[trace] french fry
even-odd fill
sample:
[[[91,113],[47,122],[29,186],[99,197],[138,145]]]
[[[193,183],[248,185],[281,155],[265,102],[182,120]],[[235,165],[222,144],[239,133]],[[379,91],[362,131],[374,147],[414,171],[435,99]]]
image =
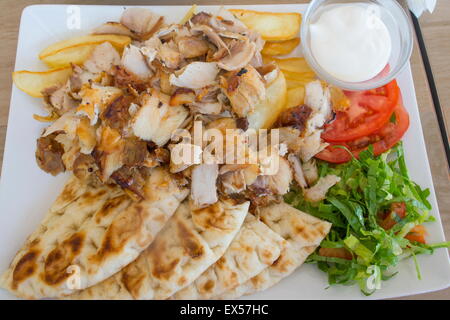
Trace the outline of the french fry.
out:
[[[286,13],[262,12],[250,10],[234,9],[228,10],[231,12],[239,19],[250,29],[259,32],[264,40],[269,41],[281,41],[293,39],[297,37],[299,33],[301,21],[301,15],[298,13]]]
[[[111,43],[114,47],[120,51],[127,45],[131,43],[131,38],[127,36],[120,35],[102,34],[91,34],[77,37],[55,43],[49,46],[40,52],[39,58],[42,59],[48,56],[53,55],[59,52],[59,51],[67,49],[67,48],[82,45],[95,44],[99,44],[107,41]]]
[[[288,90],[294,88],[302,86],[304,86],[310,82],[314,81],[316,79],[304,79],[292,80],[288,80],[286,79],[287,88]]]
[[[287,80],[293,80],[295,81],[307,79],[313,80],[317,77],[316,76],[314,72],[296,72],[284,70],[282,70],[282,71],[285,76]]]
[[[278,65],[281,70],[286,71],[290,71],[299,73],[308,72],[314,72],[310,67],[304,58],[286,58],[284,59],[271,57],[269,56],[263,56],[263,59],[264,63],[274,62]]]
[[[188,11],[187,11],[185,15],[180,22],[180,24],[184,24],[190,20],[195,14],[196,13],[197,5],[195,4],[194,3]]]
[[[266,128],[270,128],[276,120],[281,112],[284,110],[286,102],[286,82],[283,73],[279,72],[277,78],[271,82],[271,83],[266,89],[266,96],[265,100],[256,105],[254,112],[248,115],[247,119],[249,123],[249,128],[257,129]]]
[[[54,54],[43,57],[42,60],[45,64],[51,68],[59,68],[68,66],[72,63],[77,64],[81,64],[88,59],[94,49],[98,44],[94,43],[95,44],[84,44],[72,46],[59,51]]]
[[[305,89],[304,85],[299,87],[294,87],[287,90],[287,95],[286,108],[289,108],[298,106],[304,104],[305,94]]]
[[[22,71],[17,71],[12,73],[13,80],[15,84],[19,89],[33,97],[42,97],[42,90],[56,85],[60,85],[67,81],[72,72],[72,68],[66,67],[67,68],[62,68],[50,70],[42,72]]]
[[[274,56],[281,55],[285,55],[290,53],[298,46],[300,42],[300,38],[294,38],[294,39],[283,41],[275,42],[267,41],[264,46],[263,50],[260,52],[264,55]]]

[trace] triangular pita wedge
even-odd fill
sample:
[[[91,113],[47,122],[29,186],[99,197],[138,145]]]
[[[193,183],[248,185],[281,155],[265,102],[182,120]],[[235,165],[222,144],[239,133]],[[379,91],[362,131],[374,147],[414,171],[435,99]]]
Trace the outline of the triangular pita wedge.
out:
[[[288,276],[305,261],[308,256],[313,252],[328,233],[331,227],[330,223],[324,221],[300,211],[285,203],[279,203],[260,209],[260,219],[274,231],[287,240],[287,244],[280,256],[275,263],[245,283],[217,297],[223,299],[230,299],[262,291],[278,283],[279,281]]]
[[[112,277],[69,298],[73,299],[166,299],[195,280],[199,276],[222,256],[240,229],[247,214],[250,202],[238,203],[233,200],[221,200],[210,206],[202,209],[192,209],[187,201],[180,205],[176,212],[156,238],[154,242],[136,260]]]
[[[28,238],[24,246],[17,254],[7,271],[2,276],[0,285],[20,297],[31,299],[55,297],[60,297],[95,284],[109,277],[137,258],[142,251],[149,246],[157,234],[187,195],[189,190],[179,187],[176,180],[170,174],[167,169],[156,168],[151,171],[144,187],[145,199],[139,202],[133,201],[117,186],[109,186],[85,181],[83,182],[72,176],[36,231]]]
[[[245,282],[258,274],[273,263],[279,257],[286,242],[282,237],[273,231],[266,225],[257,219],[252,215],[248,215],[241,229],[223,256],[192,283],[172,296],[172,299],[184,300],[203,299],[210,299]]]

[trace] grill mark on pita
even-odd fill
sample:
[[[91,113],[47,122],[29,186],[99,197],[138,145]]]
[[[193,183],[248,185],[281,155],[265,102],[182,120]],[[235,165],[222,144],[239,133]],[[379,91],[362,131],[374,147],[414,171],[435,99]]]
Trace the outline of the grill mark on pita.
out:
[[[97,224],[99,224],[103,218],[107,217],[109,215],[117,209],[122,203],[126,202],[130,202],[130,198],[126,195],[122,195],[118,196],[108,200],[102,207],[102,208],[95,213],[95,220]]]
[[[258,253],[259,259],[265,264],[269,264],[272,260],[273,254],[270,250],[264,249],[263,249],[261,254]]]
[[[261,286],[265,281],[262,273],[259,274],[252,278],[250,280],[254,287],[257,288],[261,287]]]
[[[153,267],[152,273],[155,278],[168,280],[174,272],[174,271],[176,267],[179,263],[180,259],[177,258],[168,263],[164,264],[165,263],[156,263],[154,269]]]
[[[181,287],[183,287],[187,282],[187,281],[186,277],[182,276],[178,279],[177,284]]]
[[[289,271],[290,270],[289,266],[293,264],[293,261],[290,259],[286,259],[286,253],[282,253],[278,259],[273,263],[272,268],[273,268],[277,270],[281,273],[285,273]]]
[[[77,189],[79,180],[73,179],[70,184],[65,187],[60,195],[56,201],[65,203],[65,206],[78,199],[80,196],[77,197]]]
[[[165,241],[161,240],[156,240],[149,249],[150,253],[149,254],[151,260],[155,262],[152,270],[152,274],[155,278],[168,280],[173,275],[176,268],[180,262],[179,258],[171,260],[164,254],[167,250],[167,245]],[[182,240],[181,246],[192,259],[198,259],[204,255],[203,247],[202,246],[195,237],[191,230],[184,225],[182,221],[177,221],[176,225],[177,227],[178,237]]]
[[[204,252],[202,245],[198,241],[194,235],[183,223],[179,222],[178,223],[178,227],[177,229],[179,237],[182,239],[182,244],[183,248],[187,250],[188,253],[191,258],[195,259],[199,258],[203,256]]]
[[[226,260],[225,256],[222,256],[216,263],[217,268],[221,269],[222,270],[226,269]]]
[[[50,285],[56,285],[60,283],[71,275],[67,272],[67,268],[72,265],[75,258],[80,252],[83,246],[85,236],[83,232],[82,232],[72,234],[69,238],[65,240],[59,245],[52,250],[45,259],[44,270],[42,277],[44,282]]]
[[[88,207],[94,204],[98,199],[105,195],[108,191],[105,189],[101,189],[97,191],[89,191],[85,193],[80,197],[82,202],[84,206]]]
[[[226,214],[221,202],[217,202],[205,208],[194,210],[192,212],[192,217],[195,224],[201,227],[208,228],[212,227],[226,231],[232,229],[233,226],[228,225],[230,218],[232,221],[232,217],[230,214]]]
[[[143,212],[144,210],[142,206],[137,204],[132,206],[127,210],[123,212],[124,214],[113,222],[107,230],[102,242],[101,246],[97,253],[88,259],[93,263],[99,263],[108,257],[115,254],[120,253],[124,246],[136,235],[143,225]]]
[[[15,267],[13,273],[13,277],[12,286],[14,290],[17,289],[18,285],[25,280],[31,276],[35,273],[37,268],[36,261],[41,251],[42,250],[36,249],[32,249],[26,253],[18,262]]]
[[[212,292],[215,286],[215,282],[211,280],[207,280],[209,281],[206,281],[204,285],[202,287],[200,291],[200,292],[204,293],[203,292],[207,293],[208,292]]]
[[[126,289],[133,297],[137,297],[141,287],[142,287],[145,279],[146,278],[145,273],[138,265],[138,263],[132,263],[124,269],[121,276],[120,281]],[[142,262],[142,259],[137,260]]]

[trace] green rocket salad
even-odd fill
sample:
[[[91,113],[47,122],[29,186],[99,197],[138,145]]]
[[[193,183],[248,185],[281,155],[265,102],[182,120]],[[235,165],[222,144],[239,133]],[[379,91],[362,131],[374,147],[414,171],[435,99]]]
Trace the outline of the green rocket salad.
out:
[[[420,279],[420,270],[415,255],[426,253],[431,254],[435,249],[450,246],[450,242],[431,244],[427,244],[407,239],[412,229],[434,219],[429,213],[431,206],[427,199],[430,193],[428,189],[423,189],[410,179],[406,166],[402,144],[398,145],[386,153],[375,157],[371,148],[361,153],[359,159],[354,159],[346,164],[334,165],[319,161],[318,168],[320,177],[332,174],[340,177],[341,181],[329,190],[326,199],[314,204],[305,200],[299,188],[293,188],[285,197],[285,201],[298,209],[333,223],[332,229],[317,251],[310,256],[307,262],[316,263],[319,269],[327,273],[330,285],[341,284],[345,285],[358,284],[364,294],[369,295],[381,287],[381,281],[389,279],[396,275],[395,266],[403,259],[412,257],[416,263],[417,272]],[[402,219],[395,215],[395,225],[389,229],[381,227],[381,213],[390,211],[393,204],[403,203],[407,213]],[[322,250],[331,249],[339,249],[348,255],[344,257],[325,256],[320,254]]]

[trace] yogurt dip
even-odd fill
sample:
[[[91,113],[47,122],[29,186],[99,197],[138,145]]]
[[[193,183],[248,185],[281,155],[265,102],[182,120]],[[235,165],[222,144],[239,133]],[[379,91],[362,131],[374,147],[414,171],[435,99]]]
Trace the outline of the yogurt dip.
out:
[[[380,9],[376,4],[358,3],[348,3],[344,4],[332,4],[324,7],[318,17],[310,26],[310,44],[311,52],[318,64],[331,75],[340,80],[348,82],[362,82],[373,78],[379,74],[388,64],[392,49],[391,36],[387,27],[380,17]]]

